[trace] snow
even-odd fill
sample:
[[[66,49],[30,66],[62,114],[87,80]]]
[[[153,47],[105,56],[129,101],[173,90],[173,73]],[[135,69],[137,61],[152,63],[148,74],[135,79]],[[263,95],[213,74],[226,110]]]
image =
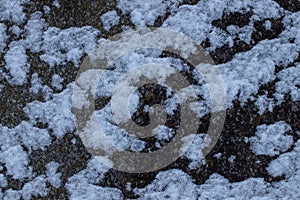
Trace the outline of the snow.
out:
[[[48,101],[44,102],[40,102],[36,100],[30,103],[24,108],[24,112],[29,116],[30,122],[34,124],[38,122],[48,123],[48,128],[53,130],[54,135],[59,138],[63,137],[67,133],[72,132],[75,128],[75,126],[72,112],[71,111],[71,106],[72,86],[68,85],[66,89],[62,93],[54,94],[52,98]]]
[[[1,151],[3,151],[7,150],[12,146],[18,145],[18,136],[15,131],[13,131],[7,127],[0,125],[0,139]]]
[[[33,73],[31,77],[31,85],[30,92],[34,94],[38,94],[43,88],[42,84],[42,80],[38,77],[38,73]]]
[[[13,25],[10,29],[11,32],[16,36],[20,36],[20,35],[23,31],[24,30],[20,29],[20,27],[16,25]]]
[[[58,90],[61,90],[62,88],[62,84],[60,83],[62,83],[64,79],[57,74],[54,74],[52,77],[52,81],[51,83],[54,88]]]
[[[115,199],[115,200],[124,198],[121,192],[121,191],[115,188],[103,187],[96,185],[99,181],[101,181],[104,176],[104,174],[108,169],[101,164],[98,160],[94,159],[93,159],[89,161],[87,168],[83,170],[69,178],[67,184],[66,188],[67,188],[70,195],[70,199],[75,200],[88,199],[95,200],[100,198],[106,200]]]
[[[0,199],[31,199],[31,195],[47,196],[49,189],[47,184],[51,184],[55,189],[63,186],[59,169],[60,164],[53,162],[46,164],[46,173],[37,176],[29,164],[30,152],[37,150],[45,150],[53,141],[48,131],[53,130],[53,135],[61,139],[66,133],[75,131],[74,119],[71,110],[72,82],[63,91],[62,84],[64,78],[55,73],[51,78],[51,85],[46,85],[37,73],[29,74],[29,56],[26,51],[40,55],[41,60],[53,67],[64,67],[68,61],[78,67],[83,56],[95,48],[101,36],[100,31],[90,26],[65,28],[50,27],[40,11],[25,16],[23,5],[29,0],[0,0],[0,53],[4,54],[5,68],[8,73],[1,70],[1,76],[14,86],[23,85],[30,80],[30,92],[35,95],[41,92],[45,101],[34,101],[27,104],[24,110],[29,119],[12,128],[0,125],[0,188],[8,187],[7,174],[18,180],[26,180],[23,188],[17,191],[9,188],[5,191],[0,190]],[[254,102],[261,116],[267,111],[273,112],[274,107],[281,104],[286,95],[290,95],[293,102],[300,99],[300,64],[288,65],[299,56],[300,46],[300,12],[291,13],[283,10],[275,1],[267,0],[242,1],[234,0],[223,0],[201,1],[195,5],[186,5],[178,6],[182,1],[171,0],[134,1],[119,0],[117,5],[123,14],[129,14],[132,22],[137,28],[154,25],[155,20],[169,12],[169,16],[164,22],[162,27],[180,31],[196,40],[200,45],[207,37],[211,44],[206,50],[210,52],[227,43],[231,48],[237,38],[249,44],[251,43],[251,34],[255,31],[254,22],[265,19],[264,27],[269,31],[272,27],[270,18],[279,19],[283,17],[284,30],[278,37],[261,41],[250,50],[236,54],[231,61],[217,66],[221,73],[227,93],[227,106],[231,108],[233,100],[239,100],[242,105],[249,99]],[[143,188],[132,188],[131,183],[127,182],[127,189],[141,195],[140,199],[293,199],[299,199],[300,163],[300,141],[294,142],[291,132],[292,126],[283,121],[270,124],[262,124],[258,126],[254,136],[244,140],[250,142],[250,149],[257,155],[275,156],[266,169],[272,177],[285,175],[285,180],[268,184],[261,178],[250,178],[240,182],[232,183],[219,174],[212,174],[204,184],[196,185],[188,174],[178,169],[171,169],[159,172],[154,181]],[[124,199],[120,189],[98,186],[108,169],[93,158],[85,168],[67,180],[66,187],[71,199]],[[147,51],[132,52],[116,60],[110,67],[116,67],[116,70],[107,70],[97,85],[96,97],[110,97],[116,84],[122,75],[139,65],[153,62],[181,69],[186,67],[180,60],[172,58],[159,58],[161,50],[145,50]],[[115,125],[110,103],[96,113],[109,141],[122,150],[129,149],[135,152],[141,151],[145,146],[142,141]],[[253,11],[249,24],[242,27],[231,25],[224,30],[213,26],[212,22],[231,12],[248,12]],[[190,160],[189,169],[195,169],[206,162],[199,154],[204,135],[196,134],[195,140],[188,144],[184,156]],[[194,86],[195,92],[206,100],[192,106],[200,118],[210,112],[209,96],[207,88]],[[121,20],[115,9],[100,16],[104,30],[108,31]],[[161,126],[154,130],[157,140],[168,139],[174,134],[167,127]],[[256,95],[261,85],[277,80],[275,87],[275,94],[270,96],[268,93]],[[178,103],[175,97],[166,101],[166,112],[172,115]],[[132,96],[129,107],[136,108],[138,96]],[[48,128],[41,129],[34,126],[39,122],[48,124]],[[7,43],[9,36],[22,37],[17,41]],[[235,162],[236,156],[232,155],[227,159],[231,162]],[[275,66],[284,67],[281,71],[275,73]],[[60,9],[59,1],[55,0],[53,6]],[[44,13],[51,12],[49,7],[44,7]],[[219,153],[214,156],[219,159],[223,153]],[[7,23],[12,25],[7,32]],[[53,89],[60,90],[55,95]],[[7,172],[3,173],[5,167]],[[77,142],[73,139],[73,144]]]
[[[300,87],[299,89],[300,81],[300,76],[299,78],[300,70],[300,64],[297,64],[296,66],[285,69],[281,71],[277,74],[277,76],[280,80],[280,81],[276,83],[276,91],[280,94],[290,94],[292,98],[293,101],[296,101],[300,99]]]
[[[26,177],[30,177],[32,175],[32,171],[31,167],[28,167],[29,162],[28,157],[28,155],[23,149],[20,145],[10,146],[7,150],[5,150],[0,153],[0,161],[4,163],[5,163],[5,167],[7,168],[7,174],[11,175],[14,179],[21,179]]]
[[[37,53],[41,51],[42,40],[43,32],[47,27],[47,25],[44,19],[40,18],[42,17],[42,13],[40,12],[36,12],[32,14],[25,27],[26,33],[26,45],[33,53]]]
[[[228,43],[230,47],[233,39],[231,35],[238,35],[238,38],[250,44],[250,36],[254,29],[254,22],[260,20],[271,17],[278,18],[282,16],[284,12],[278,5],[272,1],[246,1],[242,2],[232,1],[216,1],[201,1],[195,6],[181,6],[176,14],[172,15],[164,22],[163,27],[181,31],[201,43],[208,37],[211,45],[207,50],[211,51],[222,45]],[[275,79],[275,65],[286,65],[298,56],[299,49],[299,45],[291,44],[286,40],[286,37],[282,38],[262,41],[250,51],[240,53],[236,54],[234,59],[229,62],[218,66],[223,78],[227,92],[228,107],[231,107],[231,102],[238,98],[242,104],[254,94],[257,92],[260,85],[271,81]],[[230,35],[222,30],[211,25],[212,21],[221,17],[223,11],[226,13],[233,12],[243,9],[241,8],[249,9],[249,6],[253,7],[254,16],[250,20],[249,24],[240,28],[235,26],[231,26],[227,27]],[[293,21],[293,29],[297,25]],[[281,35],[285,36],[287,35],[286,31]],[[259,112],[263,112],[262,108]],[[237,96],[238,92],[241,95]]]
[[[49,14],[51,10],[49,6],[43,6],[43,10],[45,14]]]
[[[154,129],[153,130],[153,134],[155,135],[156,139],[161,140],[165,139],[168,140],[174,135],[174,130],[163,125],[160,125]]]
[[[29,123],[24,121],[22,123],[15,128],[16,133],[21,139],[22,143],[28,147],[30,151],[40,149],[45,150],[45,147],[50,145],[51,143],[51,138],[48,132],[49,131],[45,129],[41,129],[31,126],[33,125]]]
[[[15,190],[10,189],[5,192],[4,200],[8,200],[13,199],[19,200],[21,199],[21,195],[20,192]]]
[[[269,185],[264,182],[262,178],[250,178],[244,181],[235,183],[229,183],[229,181],[220,175],[218,174],[212,174],[209,179],[205,182],[205,184],[199,186],[198,191],[200,200],[201,199],[208,199],[206,198],[215,199],[249,199],[262,198],[268,194],[268,187]]]
[[[267,125],[265,124],[257,126],[257,130],[255,134],[255,136],[249,138],[249,139],[251,146],[251,150],[257,155],[266,155],[273,156],[285,151],[293,144],[293,136],[287,134],[287,132],[291,130],[291,126],[283,121],[280,121],[273,124]]]
[[[236,156],[231,155],[228,159],[229,162],[233,163],[235,161],[236,157]]]
[[[258,107],[259,111],[258,113],[261,115],[266,111],[272,112],[274,107],[277,104],[275,103],[273,98],[268,98],[267,95],[261,95],[259,96],[258,97],[255,103],[255,105]]]
[[[123,198],[121,191],[115,188],[103,187],[95,185],[90,184],[85,182],[79,182],[75,185],[76,184],[71,184],[69,185],[70,197],[71,200],[80,200],[85,199],[94,200],[98,200],[100,196],[102,200],[118,200]]]
[[[119,22],[120,17],[118,15],[116,11],[110,11],[106,13],[101,16],[101,19],[103,24],[103,28],[107,31],[109,31],[111,27],[118,24]]]
[[[10,46],[8,51],[4,57],[6,63],[5,68],[9,71],[11,78],[8,79],[9,83],[13,85],[22,85],[27,82],[27,74],[29,71],[29,67],[30,67],[27,61],[28,57],[26,54],[25,50],[26,50],[22,44],[18,44],[18,42],[12,42]]]
[[[7,187],[7,182],[6,177],[2,174],[0,174],[0,187],[3,188]]]
[[[53,66],[66,63],[68,61],[73,62],[75,66],[79,66],[79,62],[84,53],[88,53],[96,47],[96,41],[98,34],[99,36],[99,31],[92,27],[86,26],[87,27],[75,28],[70,28],[62,30],[54,27],[50,27],[44,32],[42,37],[43,39],[43,43],[41,47],[44,53],[39,57],[44,61],[53,67]]]
[[[32,195],[36,196],[38,195],[45,196],[48,194],[49,190],[46,185],[46,181],[47,181],[44,175],[40,175],[42,176],[37,176],[36,178],[31,181],[26,183],[23,187],[21,191],[22,197],[25,199],[23,200],[28,200],[32,199]]]
[[[46,174],[48,182],[53,186],[53,187],[58,188],[61,186],[61,181],[60,176],[61,178],[61,173],[57,173],[57,170],[60,165],[59,164],[54,162],[51,162],[46,165],[47,170],[46,173]]]
[[[181,1],[182,0],[173,0],[169,1],[161,0],[151,0],[153,1],[141,0],[143,1],[138,0],[128,1],[124,0],[120,0],[118,3],[118,8],[121,9],[124,14],[130,14],[131,18],[131,21],[135,24],[136,28],[139,28],[147,26],[145,25],[152,26],[153,26],[156,18],[165,14],[168,9],[170,12],[174,12],[176,10],[177,6]]]
[[[46,174],[43,174],[36,177],[25,183],[21,190],[17,190],[19,191],[8,189],[5,193],[4,199],[20,199],[21,197],[26,200],[28,200],[32,199],[32,196],[36,196],[39,195],[43,197],[44,197],[48,194],[49,190],[47,183],[50,183],[53,187],[57,188],[60,186],[61,182],[60,177],[61,173],[56,173],[57,168],[60,164],[53,162],[46,164],[47,171]],[[5,185],[5,180],[3,180],[3,181]],[[13,177],[16,178],[18,177]]]
[[[112,143],[118,150],[122,150],[129,149],[133,151],[138,152],[145,148],[145,142],[142,141],[133,135],[129,133],[129,134],[123,129],[115,125],[113,115],[112,117],[110,104],[108,104],[104,109],[97,111],[97,117],[102,128],[105,134],[108,138],[111,144]]]
[[[54,0],[52,5],[56,7],[56,8],[60,8],[60,4],[58,0]]]
[[[6,34],[6,28],[5,24],[1,23],[0,24],[0,53],[2,53],[6,45],[5,46],[6,42],[6,41],[8,37]]]
[[[8,21],[12,23],[20,24],[24,21],[26,17],[24,11],[23,13],[23,8],[22,4],[24,4],[29,1],[27,0],[12,0],[8,1],[4,0],[1,0],[0,3],[0,20],[3,21]]]
[[[197,186],[194,184],[189,176],[180,170],[176,169],[172,169],[170,170],[158,173],[155,180],[149,185],[144,188],[139,189],[135,189],[136,194],[137,194],[141,195],[140,199],[150,199],[154,200],[163,199],[195,199],[197,198],[197,194],[196,190]]]
[[[191,160],[191,164],[190,162],[189,167],[191,169],[195,169],[201,165],[206,163],[202,152],[203,147],[205,146],[206,142],[208,142],[206,134],[192,134],[188,136],[183,138],[182,140],[185,144],[181,147],[180,151],[181,150],[183,156]]]
[[[144,188],[135,188],[134,190],[136,194],[141,195],[140,199],[153,199],[151,200],[160,199],[221,199],[264,199],[279,198],[296,199],[300,197],[297,189],[297,181],[299,181],[299,175],[293,180],[292,178],[287,181],[281,181],[272,186],[261,178],[252,178],[239,182],[231,183],[224,177],[218,174],[212,174],[204,184],[200,185],[195,185],[189,175],[178,169],[173,169],[161,172],[157,175],[155,180],[150,184]],[[296,183],[296,187],[292,186]]]

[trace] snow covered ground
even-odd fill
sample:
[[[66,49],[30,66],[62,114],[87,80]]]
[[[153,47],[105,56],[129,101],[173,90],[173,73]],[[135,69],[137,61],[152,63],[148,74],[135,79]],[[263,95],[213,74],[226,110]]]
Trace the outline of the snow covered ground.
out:
[[[119,199],[135,197],[142,199],[300,199],[300,0],[294,0],[287,4],[280,0],[211,0],[207,1],[165,0],[107,1],[105,5],[97,1],[75,3],[70,1],[0,0],[0,134],[0,199],[56,199],[60,198],[81,199]],[[72,91],[77,72],[82,62],[83,58],[111,35],[130,29],[147,27],[158,26],[181,32],[195,40],[209,52],[221,74],[226,92],[228,114],[221,137],[215,147],[205,159],[199,157],[197,153],[203,141],[204,127],[195,133],[196,137],[187,150],[178,161],[166,168],[149,174],[132,175],[115,171],[100,163],[87,152],[79,138],[72,109]],[[175,133],[170,127],[161,126],[154,130],[156,141],[147,146],[147,142],[129,134],[114,123],[112,118],[110,98],[116,83],[123,74],[138,65],[154,62],[171,66],[179,70],[188,70],[189,66],[176,56],[165,56],[161,50],[147,50],[132,52],[116,60],[98,83],[96,96],[100,100],[96,113],[109,139],[118,149],[138,152],[156,150],[171,140]],[[202,84],[201,79],[194,74],[196,82],[193,86],[195,90],[204,100],[200,102],[199,116],[205,125],[210,111],[207,90]],[[165,105],[170,116],[176,111],[178,102],[169,95]],[[133,110],[138,106],[139,95],[132,97],[131,106]],[[103,7],[90,17],[94,7]],[[75,18],[86,14],[87,19]],[[143,111],[149,111],[149,107],[145,107]],[[62,16],[61,20],[53,15]]]

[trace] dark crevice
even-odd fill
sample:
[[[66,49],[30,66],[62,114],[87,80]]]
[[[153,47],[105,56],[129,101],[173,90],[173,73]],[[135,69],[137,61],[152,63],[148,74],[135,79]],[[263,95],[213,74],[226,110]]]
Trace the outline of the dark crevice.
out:
[[[225,31],[226,31],[226,28],[230,25],[235,25],[241,28],[242,27],[249,24],[250,20],[250,18],[253,14],[252,10],[251,12],[239,13],[241,12],[236,12],[225,14],[223,14],[222,18],[217,20],[212,21],[212,25],[213,25],[222,29]]]
[[[254,27],[255,29],[251,37],[252,38],[250,44],[246,43],[247,42],[242,41],[238,38],[233,41],[233,46],[231,47],[227,44],[226,44],[221,47],[216,48],[214,51],[210,52],[210,54],[216,64],[220,64],[228,62],[232,60],[235,54],[242,52],[245,52],[250,50],[257,44],[261,41],[267,39],[271,40],[272,39],[276,38],[280,34],[281,34],[284,29],[283,23],[281,22],[283,18],[279,18],[279,19],[266,19],[262,21],[258,21],[254,22]],[[210,46],[209,41],[207,38],[202,44],[205,48]],[[266,29],[265,22],[269,20],[271,24],[270,30]],[[226,27],[221,27],[224,28],[226,31]]]
[[[282,8],[291,12],[296,12],[300,11],[300,1],[298,0],[273,0],[278,3]]]
[[[62,173],[61,179],[66,182],[68,178],[74,174],[78,173],[78,172],[86,167],[87,162],[91,157],[82,143],[79,137],[71,133],[67,133],[64,137],[55,141],[49,146],[47,147],[45,151],[39,150],[33,151],[30,155],[30,165],[33,166],[33,170],[39,175],[45,173],[46,169],[45,165],[52,161],[56,162],[61,164],[59,168],[58,167],[58,172]],[[76,144],[74,144],[70,141],[75,138],[77,140]]]

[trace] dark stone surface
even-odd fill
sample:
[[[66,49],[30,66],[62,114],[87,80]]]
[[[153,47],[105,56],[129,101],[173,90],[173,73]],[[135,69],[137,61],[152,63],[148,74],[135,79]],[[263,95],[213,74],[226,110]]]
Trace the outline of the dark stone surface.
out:
[[[268,182],[276,182],[284,177],[270,177],[265,169],[269,162],[276,157],[254,155],[249,148],[249,144],[244,141],[245,137],[253,136],[258,124],[270,124],[283,120],[290,124],[292,128],[291,134],[295,141],[300,138],[296,133],[300,128],[300,101],[295,102],[287,95],[284,102],[274,108],[273,112],[266,111],[263,115],[259,115],[253,101],[248,101],[243,107],[236,100],[233,107],[227,110],[227,118],[222,134],[213,150],[206,157],[206,164],[195,170],[188,169],[189,160],[181,158],[161,171],[173,168],[179,168],[186,172],[199,184],[204,183],[212,173],[219,173],[232,182],[241,181],[251,177],[262,177]],[[61,28],[67,28],[76,26],[80,27],[90,25],[102,31],[105,38],[122,31],[121,25],[133,26],[128,15],[122,15],[121,11],[117,9],[114,1],[79,0],[65,1],[60,1],[61,8],[52,7],[53,0],[33,1],[25,7],[28,15],[36,11],[42,11],[44,6],[49,6],[53,12],[42,15],[50,25]],[[67,133],[63,138],[58,139],[53,136],[53,143],[43,151],[33,151],[30,155],[30,164],[37,176],[46,172],[45,165],[52,161],[62,164],[58,171],[62,173],[62,186],[58,189],[54,188],[49,184],[50,191],[48,197],[32,197],[38,199],[68,199],[68,193],[64,185],[69,177],[85,168],[88,161],[91,157],[75,133]],[[0,95],[0,123],[9,127],[14,127],[27,118],[23,111],[26,104],[34,100],[44,101],[42,94],[35,96],[29,95],[30,81],[22,86],[12,86],[1,76],[0,83],[6,85]],[[225,45],[215,50],[211,55],[217,64],[230,61],[237,53],[250,50],[254,45],[263,40],[276,38],[284,29],[281,18],[279,19],[268,19],[272,22],[271,30],[266,30],[264,26],[265,20],[254,22],[255,31],[252,35],[253,43],[247,44],[237,39],[232,47]],[[131,182],[133,187],[143,187],[152,182],[158,172],[143,174],[132,174],[121,172],[111,169],[98,185],[109,187],[115,187],[121,189],[124,195],[129,198],[137,198],[133,193],[125,189],[126,182]],[[50,85],[52,74],[58,74],[64,78],[63,89],[69,83],[75,80],[77,69],[72,63],[68,63],[64,66],[50,67],[39,59],[39,55],[28,53],[30,65],[30,74],[37,72],[42,79],[43,83]],[[213,25],[224,30],[230,25],[236,25],[240,27],[247,25],[252,14],[250,11],[243,13],[231,13],[213,22]],[[104,31],[100,19],[101,14],[114,9],[121,15],[121,22],[109,32]],[[8,187],[1,188],[3,192],[9,188],[16,189],[21,189],[28,180],[16,180],[6,174],[6,170],[4,166],[2,172],[8,179]],[[300,11],[300,3],[296,0],[275,0],[281,7],[292,12]],[[267,92],[270,98],[274,92],[274,87],[278,79],[261,87],[257,95]],[[96,101],[96,109],[101,109],[110,101],[109,97],[99,97]],[[199,133],[207,129],[209,121],[209,116],[204,116],[199,127]],[[155,22],[155,26],[160,26],[170,13],[165,16],[158,18]],[[0,55],[0,67],[5,71],[3,55]],[[236,162],[230,163],[227,159],[232,155],[236,156]],[[47,124],[37,123],[36,127],[48,129]],[[211,43],[207,39],[202,46],[209,47]],[[182,4],[196,4],[197,1],[191,0]],[[20,39],[10,34],[10,41]],[[286,66],[276,66],[277,73]],[[217,153],[223,153],[219,159],[213,156]],[[78,141],[75,145],[70,141],[75,137]],[[300,55],[292,64],[299,62]],[[53,88],[55,93],[62,92]],[[166,52],[162,57],[169,56]],[[12,25],[6,22],[7,27]]]

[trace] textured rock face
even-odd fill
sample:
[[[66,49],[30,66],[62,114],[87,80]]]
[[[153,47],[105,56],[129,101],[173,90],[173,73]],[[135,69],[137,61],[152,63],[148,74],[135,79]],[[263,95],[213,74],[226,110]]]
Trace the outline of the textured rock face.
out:
[[[214,199],[235,198],[239,199],[266,198],[274,199],[279,198],[298,199],[300,175],[300,78],[300,1],[261,0],[249,1],[226,0],[198,1],[181,0],[127,1],[123,0],[113,1],[12,0],[8,2],[4,0],[0,0],[0,189],[0,199],[117,199],[130,198],[153,199]],[[169,90],[163,87],[149,84],[138,89],[131,99],[132,119],[135,123],[143,126],[151,123],[149,112],[154,104],[164,105],[169,115],[167,123],[154,130],[155,136],[143,139],[130,135],[115,124],[111,115],[111,99],[115,85],[119,78],[137,65],[151,62],[168,65],[180,71],[197,92],[199,106],[199,124],[195,139],[185,154],[168,166],[157,171],[146,173],[127,173],[110,168],[100,163],[88,152],[77,132],[72,107],[72,91],[78,71],[85,57],[109,37],[127,30],[154,26],[166,28],[181,32],[195,40],[204,47],[214,61],[222,77],[227,96],[226,120],[221,134],[215,146],[205,157],[198,157],[197,153],[204,140],[202,135],[207,132],[211,114],[209,108],[209,94],[197,74],[193,73],[193,66],[183,58],[171,52],[152,49],[145,49],[128,53],[111,64],[103,77],[97,84],[95,106],[99,121],[105,128],[108,137],[119,149],[144,152],[155,151],[168,144],[176,134],[176,129],[181,120],[180,106]]]

